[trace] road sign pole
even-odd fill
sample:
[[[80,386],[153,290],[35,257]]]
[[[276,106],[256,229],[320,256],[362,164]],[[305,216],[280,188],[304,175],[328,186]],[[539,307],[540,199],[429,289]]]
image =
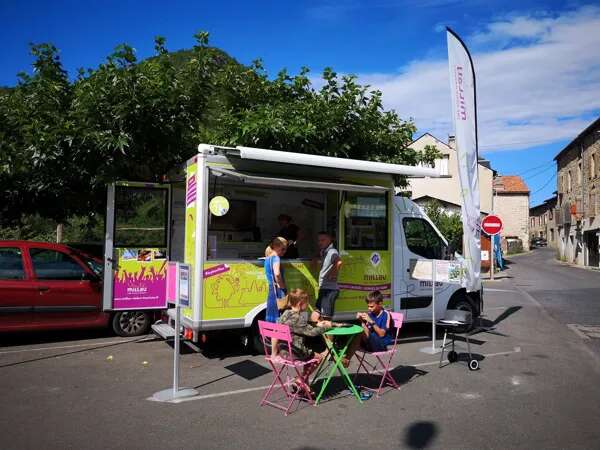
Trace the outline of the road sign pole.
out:
[[[491,256],[490,275],[490,279],[494,281],[494,267],[495,251],[495,247],[494,242],[495,238],[494,236],[490,236],[491,250],[490,252]]]

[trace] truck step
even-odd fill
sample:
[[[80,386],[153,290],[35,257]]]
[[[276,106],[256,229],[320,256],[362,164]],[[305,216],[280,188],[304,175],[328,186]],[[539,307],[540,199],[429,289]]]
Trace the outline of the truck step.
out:
[[[164,323],[157,323],[152,325],[152,330],[155,334],[164,339],[166,339],[173,338],[175,335],[175,329],[168,324]]]

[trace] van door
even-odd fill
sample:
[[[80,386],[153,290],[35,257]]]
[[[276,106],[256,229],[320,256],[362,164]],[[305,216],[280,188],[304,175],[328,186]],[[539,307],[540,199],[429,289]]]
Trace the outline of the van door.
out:
[[[432,281],[418,280],[412,277],[413,268],[418,259],[443,259],[446,253],[446,245],[434,228],[425,218],[413,215],[402,215],[401,220],[401,226],[405,245],[403,249],[403,282],[405,290],[402,294],[401,302],[402,308],[406,309],[407,319],[413,321],[430,320],[432,315]],[[445,310],[450,293],[454,290],[453,284],[436,282],[436,317]]]
[[[166,307],[166,272],[170,243],[170,186],[166,184],[120,182],[108,185],[105,251],[105,271],[103,305],[105,310],[124,310],[161,309]]]

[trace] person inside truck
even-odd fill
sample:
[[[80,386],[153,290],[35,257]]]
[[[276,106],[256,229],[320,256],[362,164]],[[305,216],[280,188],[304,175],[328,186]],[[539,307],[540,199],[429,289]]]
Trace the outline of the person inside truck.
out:
[[[297,246],[297,241],[302,238],[302,233],[300,227],[294,223],[292,217],[286,214],[280,214],[278,217],[278,221],[281,228],[278,235],[286,239],[288,242],[287,250],[283,256],[284,259],[295,259],[299,258],[299,254]]]

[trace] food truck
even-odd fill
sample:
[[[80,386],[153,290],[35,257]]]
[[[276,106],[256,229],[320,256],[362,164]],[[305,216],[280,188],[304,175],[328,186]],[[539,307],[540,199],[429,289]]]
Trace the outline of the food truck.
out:
[[[309,291],[314,305],[318,288],[318,264],[314,263],[318,233],[325,230],[333,236],[342,261],[338,279],[340,293],[336,303],[334,320],[352,320],[357,312],[365,310],[365,298],[369,291],[380,290],[386,298],[386,307],[404,313],[406,322],[432,321],[432,281],[414,278],[411,270],[419,259],[450,259],[452,255],[446,240],[420,207],[404,196],[395,194],[395,181],[400,177],[438,177],[436,169],[245,147],[225,147],[201,144],[196,155],[188,161],[180,180],[165,184],[119,182],[109,186],[105,254],[104,306],[106,310],[132,312],[167,308],[165,296],[167,260],[182,261],[191,265],[192,298],[189,307],[182,310],[185,335],[193,341],[204,339],[216,330],[239,329],[256,338],[257,321],[265,316],[268,286],[263,267],[266,245],[282,230],[277,218],[285,214],[301,230],[297,244],[297,258],[281,260],[287,289],[301,288]],[[465,291],[458,282],[436,282],[435,315],[440,318],[447,308],[467,309],[479,315],[479,296]]]

